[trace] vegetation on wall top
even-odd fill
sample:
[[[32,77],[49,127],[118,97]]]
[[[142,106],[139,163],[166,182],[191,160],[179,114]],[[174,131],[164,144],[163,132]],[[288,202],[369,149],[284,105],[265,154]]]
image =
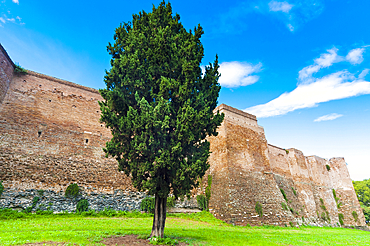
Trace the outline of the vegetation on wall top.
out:
[[[14,74],[18,75],[22,75],[27,74],[27,70],[22,67],[19,65],[15,64],[14,73]]]

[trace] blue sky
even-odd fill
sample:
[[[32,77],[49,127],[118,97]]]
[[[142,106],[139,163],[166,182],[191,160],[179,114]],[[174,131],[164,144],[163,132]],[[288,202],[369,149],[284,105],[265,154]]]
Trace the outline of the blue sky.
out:
[[[268,142],[283,148],[295,147],[307,155],[317,155],[324,158],[345,157],[352,180],[370,179],[370,74],[370,33],[368,29],[370,22],[370,1],[320,0],[296,0],[278,1],[272,0],[242,1],[190,1],[172,1],[173,11],[179,13],[184,27],[192,30],[199,22],[205,30],[202,40],[205,50],[203,65],[213,62],[215,55],[219,55],[222,89],[218,101],[256,115],[260,125],[264,127]],[[160,1],[48,1],[0,0],[0,41],[14,61],[25,68],[94,88],[104,88],[103,77],[111,59],[106,51],[106,45],[113,40],[114,29],[122,22],[131,20],[132,14],[144,10],[150,12],[153,4],[158,5]]]

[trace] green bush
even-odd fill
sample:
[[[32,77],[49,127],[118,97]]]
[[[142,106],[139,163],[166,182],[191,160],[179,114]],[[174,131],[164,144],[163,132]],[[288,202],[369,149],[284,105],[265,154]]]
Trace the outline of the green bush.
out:
[[[326,167],[327,171],[331,171],[329,170],[331,169],[329,165],[327,163]]]
[[[1,180],[0,183],[0,198],[4,190],[4,187]]]
[[[356,223],[358,219],[358,215],[356,211],[353,211],[352,214],[353,217],[355,221]]]
[[[257,213],[261,218],[263,215],[262,205],[258,202],[257,202],[255,206],[255,209]]]
[[[344,220],[343,222],[344,218],[344,215],[341,213],[339,213],[338,216],[340,224],[342,227],[344,224]]]
[[[88,211],[89,205],[88,201],[86,199],[82,199],[77,203],[76,207],[76,211],[77,213],[81,213],[87,211]]]
[[[199,208],[204,211],[207,211],[207,199],[205,195],[201,194],[197,196],[197,203]]]
[[[171,208],[175,206],[175,197],[171,196],[169,197],[167,197],[167,203],[166,204],[167,208]]]
[[[39,190],[37,191],[40,197],[42,197],[44,194],[44,190],[40,189],[42,190]]]
[[[153,213],[154,213],[155,205],[155,198],[153,197],[147,197],[145,198],[141,201],[141,202],[140,206],[141,210],[146,212]]]
[[[79,194],[79,186],[76,184],[70,184],[67,188],[65,192],[65,196],[70,198],[74,198],[78,196]]]
[[[177,239],[173,239],[169,237],[159,238],[161,237],[152,237],[151,239],[150,237],[150,241],[149,244],[156,245],[176,245],[178,244],[178,240]]]

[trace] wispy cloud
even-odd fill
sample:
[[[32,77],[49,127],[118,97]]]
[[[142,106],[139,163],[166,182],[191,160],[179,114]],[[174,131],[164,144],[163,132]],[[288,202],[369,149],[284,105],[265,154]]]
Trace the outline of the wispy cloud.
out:
[[[274,1],[270,1],[268,5],[270,10],[274,12],[281,11],[285,13],[289,13],[289,12],[292,8],[295,5],[290,4],[287,2],[286,1],[282,2]]]
[[[363,80],[364,76],[369,71],[365,69],[357,78],[351,73],[346,70],[335,72],[319,78],[312,77],[313,73],[318,72],[321,68],[330,67],[333,63],[344,60],[343,57],[337,56],[337,49],[333,48],[318,58],[314,60],[314,65],[303,68],[299,73],[299,81],[298,85],[293,91],[284,93],[275,99],[265,104],[254,106],[244,110],[259,117],[268,117],[286,114],[287,113],[299,109],[315,107],[324,102],[357,96],[365,94],[370,94],[370,82]]]
[[[13,3],[19,4],[19,0],[12,0]]]
[[[338,55],[337,53],[338,49],[334,47],[334,48],[327,50],[329,52],[323,54],[318,58],[314,60],[314,64],[306,67],[299,71],[299,78],[301,81],[308,80],[314,73],[318,72],[321,68],[325,68],[330,66],[334,63],[339,62],[343,60],[343,58],[339,56]],[[310,81],[305,81],[308,82]]]
[[[343,116],[342,114],[341,114],[334,113],[330,114],[319,117],[313,121],[316,122],[327,121],[334,120]]]
[[[347,54],[346,59],[353,64],[360,64],[363,60],[363,53],[365,49],[363,48],[357,48],[352,50]]]
[[[4,23],[6,22],[4,18],[2,17],[0,17],[0,21]]]
[[[368,73],[369,73],[370,69],[365,69],[359,74],[358,78],[360,79],[364,79]]]
[[[234,61],[232,62],[224,62],[220,64],[219,72],[221,73],[221,78],[220,76],[219,83],[223,86],[229,88],[234,88],[249,85],[254,83],[258,81],[259,76],[253,74],[261,71],[262,66],[261,62],[255,65],[248,63]]]

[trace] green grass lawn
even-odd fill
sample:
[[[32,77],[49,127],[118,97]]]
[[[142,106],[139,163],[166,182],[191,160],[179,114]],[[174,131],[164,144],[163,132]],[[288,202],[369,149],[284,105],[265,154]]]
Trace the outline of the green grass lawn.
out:
[[[182,241],[186,241],[192,245],[370,245],[370,232],[338,228],[324,228],[310,227],[292,228],[270,227],[244,227],[228,225],[214,218],[208,213],[203,212],[198,214],[188,215],[184,214],[176,215],[169,215],[166,222],[165,236],[178,238]],[[61,242],[68,242],[75,245],[98,245],[101,240],[112,235],[121,235],[132,234],[149,235],[151,230],[152,218],[138,213],[115,215],[121,217],[108,217],[100,215],[87,215],[83,216],[71,214],[57,215],[29,215],[14,219],[4,216],[0,217],[0,245],[17,245],[32,242],[54,241]]]

